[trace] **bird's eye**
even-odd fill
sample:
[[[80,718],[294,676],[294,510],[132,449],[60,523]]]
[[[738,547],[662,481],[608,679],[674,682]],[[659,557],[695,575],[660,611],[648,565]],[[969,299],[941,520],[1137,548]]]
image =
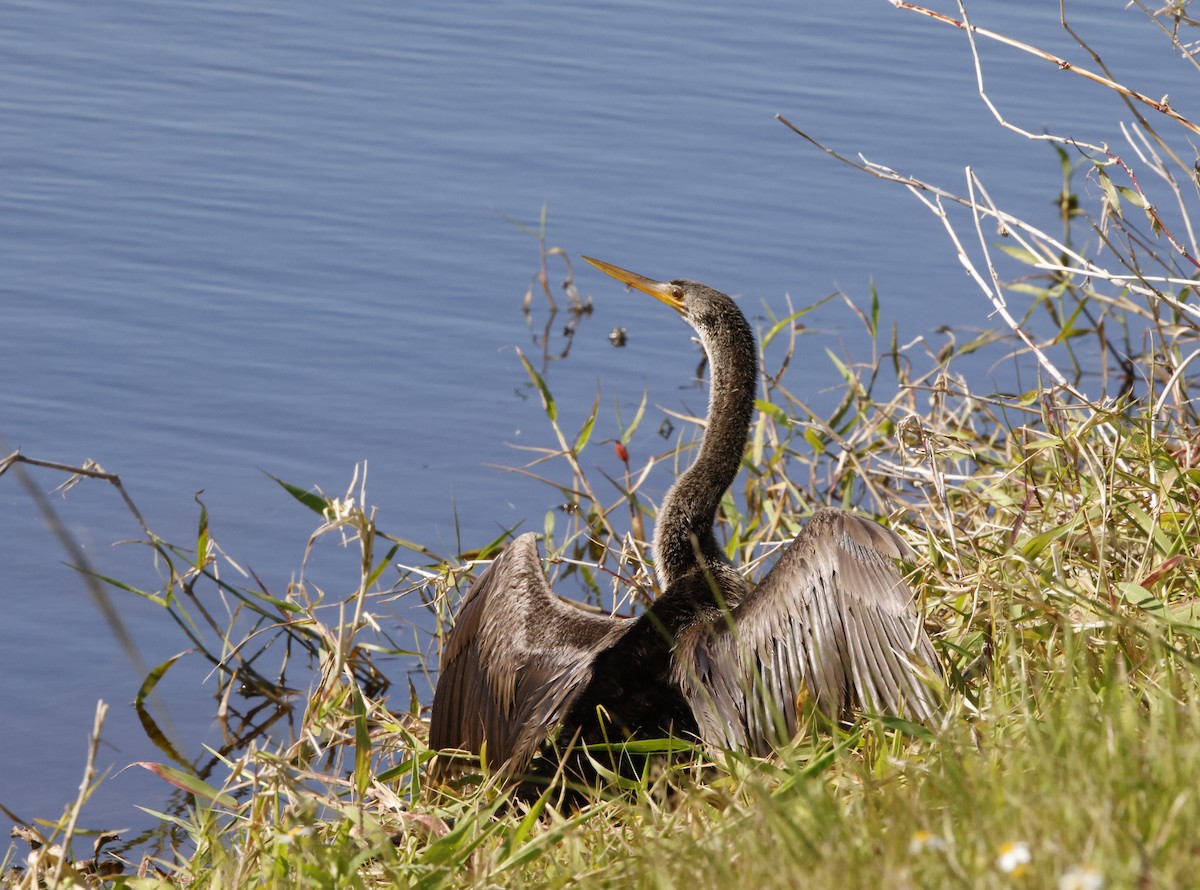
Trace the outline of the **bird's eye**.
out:
[[[683,290],[681,287],[673,285],[671,289],[671,296],[675,299],[681,301],[683,300],[684,294]]]

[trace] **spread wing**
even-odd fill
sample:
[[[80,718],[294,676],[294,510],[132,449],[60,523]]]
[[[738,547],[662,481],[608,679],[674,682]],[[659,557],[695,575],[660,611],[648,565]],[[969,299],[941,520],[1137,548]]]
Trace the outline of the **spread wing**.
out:
[[[477,754],[485,747],[488,767],[512,774],[522,774],[547,737],[591,678],[593,657],[624,633],[629,620],[586,613],[553,594],[543,570],[534,533],[519,536],[470,587],[446,642],[431,713],[430,746],[435,749],[458,749]],[[435,768],[443,773],[453,765],[449,758],[438,758]]]
[[[941,669],[909,590],[896,567],[895,560],[912,557],[912,551],[895,532],[845,511],[829,509],[818,512],[789,546],[768,576],[724,620],[690,629],[678,648],[677,677],[696,715],[703,740],[708,744],[766,754],[775,743],[788,741],[797,729],[797,699],[804,694],[835,720],[856,707],[926,722],[939,712],[939,697],[930,681],[941,677]]]

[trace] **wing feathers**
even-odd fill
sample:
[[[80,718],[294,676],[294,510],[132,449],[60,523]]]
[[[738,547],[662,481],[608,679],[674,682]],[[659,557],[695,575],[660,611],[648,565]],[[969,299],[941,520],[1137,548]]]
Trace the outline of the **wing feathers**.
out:
[[[478,754],[486,742],[488,766],[514,774],[524,771],[548,735],[589,680],[593,657],[625,631],[626,620],[590,614],[569,605],[552,593],[544,573],[533,533],[519,536],[470,587],[446,642],[431,714],[430,747],[441,750],[458,749]],[[439,769],[447,770],[451,765],[439,760]]]
[[[927,679],[941,675],[940,664],[924,631],[910,591],[893,562],[914,555],[910,547],[892,531],[843,510],[819,511],[782,555],[774,570],[734,609],[732,626],[724,620],[690,630],[678,645],[677,678],[692,706],[706,744],[737,746],[761,755],[796,732],[796,700],[803,691],[827,714],[838,719],[855,707],[924,721],[936,716],[939,705]]]
[[[706,744],[764,754],[797,732],[797,698],[804,693],[835,720],[856,707],[926,721],[938,714],[939,699],[928,680],[941,676],[939,661],[925,633],[911,593],[894,563],[914,553],[893,531],[839,509],[818,512],[785,551],[772,572],[733,611],[732,618],[692,626],[678,636],[673,677],[685,693]],[[431,747],[480,752],[486,741],[488,765],[512,774],[522,773],[591,678],[594,658],[627,631],[629,620],[585,614],[552,594],[542,569],[534,535],[518,538],[469,589],[446,646],[431,719]]]

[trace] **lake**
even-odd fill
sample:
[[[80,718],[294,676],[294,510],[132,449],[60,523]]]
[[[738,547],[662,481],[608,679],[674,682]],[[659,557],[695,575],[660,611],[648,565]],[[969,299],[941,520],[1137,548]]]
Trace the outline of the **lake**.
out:
[[[417,3],[71,2],[9,2],[0,34],[0,270],[0,435],[28,456],[77,465],[90,458],[120,477],[154,531],[179,544],[195,542],[201,490],[216,541],[278,592],[296,575],[314,519],[263,473],[341,495],[358,461],[369,461],[368,492],[386,531],[446,551],[482,543],[511,525],[537,529],[560,499],[552,489],[494,467],[524,462],[512,445],[551,445],[552,436],[513,347],[537,354],[520,307],[538,265],[538,243],[527,231],[547,207],[549,244],[566,250],[595,311],[581,322],[569,359],[548,370],[566,429],[576,429],[599,391],[598,438],[616,435],[615,404],[627,416],[648,389],[647,452],[665,408],[703,410],[703,392],[691,384],[697,357],[685,326],[577,260],[587,253],[657,278],[691,277],[738,295],[756,323],[840,290],[865,305],[873,282],[900,339],[998,324],[960,266],[940,224],[903,190],[871,179],[821,154],[773,119],[778,112],[829,145],[962,192],[966,165],[976,169],[999,204],[1055,228],[1060,171],[1052,150],[1001,129],[978,98],[970,54],[961,32],[881,2],[621,3]],[[5,641],[0,650],[0,803],[22,819],[55,818],[76,793],[96,700],[111,702],[100,768],[161,759],[129,705],[144,676],[124,654],[32,499],[11,473],[0,479],[0,577]],[[1117,123],[1129,114],[1107,91],[1007,49],[982,46],[990,93],[1008,119],[1035,133],[1047,128],[1123,147]],[[1072,23],[1130,85],[1159,96],[1167,87],[1185,115],[1189,70],[1139,11],[1116,4],[1074,4]],[[141,535],[114,489],[91,481],[49,501],[98,571],[153,590],[158,579],[145,547],[117,544]],[[164,681],[157,712],[194,756],[216,735],[207,664],[185,658]],[[1092,66],[1059,26],[1057,3],[990,0],[971,5],[974,21]],[[816,402],[840,380],[824,350],[853,354],[864,342],[852,313],[834,302],[806,322],[820,330],[791,373],[808,375]],[[83,824],[106,828],[147,823],[133,805],[160,806],[167,786],[136,768],[109,778],[85,811]],[[149,666],[188,646],[159,608],[114,590],[111,596]],[[331,596],[346,596],[358,575],[325,573]],[[65,477],[34,469],[33,483],[49,494]],[[607,340],[615,326],[628,330],[623,351]],[[535,329],[545,322],[545,303],[535,297]]]

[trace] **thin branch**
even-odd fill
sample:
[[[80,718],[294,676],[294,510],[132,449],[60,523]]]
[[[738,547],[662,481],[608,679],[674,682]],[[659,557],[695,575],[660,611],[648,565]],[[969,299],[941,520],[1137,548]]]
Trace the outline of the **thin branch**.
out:
[[[1124,171],[1128,176],[1136,193],[1142,198],[1143,208],[1153,222],[1163,233],[1171,244],[1182,257],[1200,270],[1200,262],[1188,252],[1187,247],[1177,239],[1166,224],[1161,218],[1154,206],[1144,194],[1133,170],[1126,165],[1124,161],[1113,153],[1108,152],[1110,159]]]
[[[1194,134],[1200,136],[1200,127],[1171,108],[1165,96],[1162,100],[1156,100],[1105,77],[1038,48],[990,30],[967,23],[926,8],[900,0],[889,0],[896,8],[918,13],[972,34],[981,36],[1055,64],[1062,70],[1071,72],[1116,92],[1121,95],[1150,107],[1174,120]]]
[[[991,99],[984,85],[983,70],[975,39],[976,29],[970,24],[963,0],[958,0],[959,11],[963,18],[963,29],[967,35],[976,75],[977,92],[996,120],[1001,126],[1032,141],[1043,141],[1065,145],[1072,145],[1085,148],[1098,153],[1105,153],[1107,148],[1087,143],[1081,143],[1073,139],[1059,136],[1049,133],[1036,134],[1026,130],[1008,121],[1000,112]]]
[[[823,144],[778,113],[775,118],[795,133],[822,151],[845,164],[879,179],[905,187],[917,195],[922,192],[935,196],[940,200],[952,202],[973,211],[977,209],[986,216],[991,217],[1009,233],[1025,232],[1062,256],[1076,262],[1078,273],[1095,277],[1109,277],[1110,273],[1065,243],[1019,218],[994,208],[975,207],[970,200],[911,176],[905,176],[881,164],[864,159],[861,163],[850,159]],[[1132,292],[1148,298],[1160,300],[1182,314],[1200,321],[1200,307],[1182,302],[1171,295],[1148,285],[1146,278],[1135,272],[1124,285]],[[1043,266],[1039,264],[1035,268],[1053,268],[1048,264]],[[1197,282],[1189,282],[1193,288]]]

